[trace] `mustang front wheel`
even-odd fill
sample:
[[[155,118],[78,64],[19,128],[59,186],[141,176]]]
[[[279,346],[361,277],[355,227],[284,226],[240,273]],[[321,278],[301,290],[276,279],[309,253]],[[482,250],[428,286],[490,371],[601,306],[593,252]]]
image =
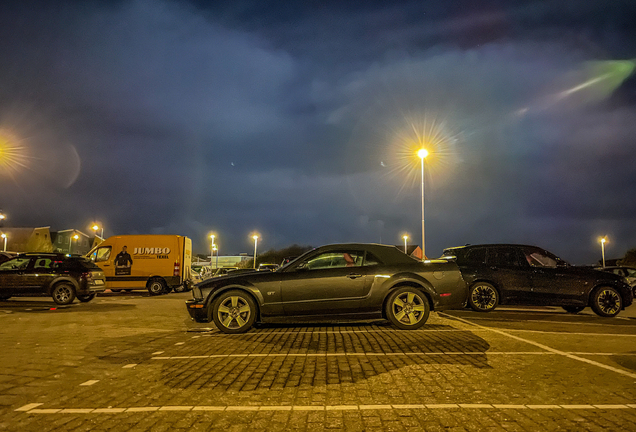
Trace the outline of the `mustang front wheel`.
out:
[[[398,328],[407,330],[420,328],[425,324],[429,316],[430,310],[430,306],[428,300],[424,294],[416,288],[408,287],[404,287],[396,290],[390,295],[386,304],[386,314],[389,320]]]
[[[471,286],[469,290],[468,303],[473,310],[480,312],[487,312],[495,309],[499,302],[499,296],[497,291],[493,285],[483,282],[478,282]]]
[[[602,287],[596,289],[592,295],[591,306],[596,314],[603,317],[613,317],[617,315],[622,308],[622,299],[617,290],[611,287]]]
[[[256,319],[257,308],[255,303],[250,295],[242,291],[237,290],[233,290],[222,294],[214,302],[212,308],[212,317],[217,328],[222,332],[233,334],[246,332],[251,328]]]

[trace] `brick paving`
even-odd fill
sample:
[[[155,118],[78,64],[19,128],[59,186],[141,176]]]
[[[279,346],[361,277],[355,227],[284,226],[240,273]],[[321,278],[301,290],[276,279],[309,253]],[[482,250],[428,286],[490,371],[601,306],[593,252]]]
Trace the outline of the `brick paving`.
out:
[[[212,327],[190,322],[183,303],[188,293],[163,296],[115,295],[99,297],[91,303],[59,308],[46,299],[18,299],[0,303],[0,362],[0,431],[121,431],[226,430],[230,431],[323,430],[420,430],[435,431],[636,430],[636,319],[606,320],[593,317],[552,313],[547,320],[537,320],[538,314],[518,320],[515,314],[432,313],[428,325],[418,331],[399,331],[384,322],[264,325],[243,335],[224,335]]]

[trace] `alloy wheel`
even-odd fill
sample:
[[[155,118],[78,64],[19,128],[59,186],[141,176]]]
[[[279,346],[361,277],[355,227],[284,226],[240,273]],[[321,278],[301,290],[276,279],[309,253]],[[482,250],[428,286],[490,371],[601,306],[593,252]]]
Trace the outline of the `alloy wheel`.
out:
[[[618,313],[621,307],[621,301],[620,297],[616,291],[612,289],[603,289],[599,294],[597,298],[597,303],[600,310],[606,314],[610,315],[614,315]]]
[[[219,322],[228,329],[240,329],[249,321],[252,314],[252,310],[248,302],[243,297],[237,296],[230,296],[222,301],[218,307],[217,314]]]
[[[394,298],[392,305],[392,312],[396,319],[401,323],[407,325],[416,325],[425,317],[426,307],[425,309],[424,301],[421,296],[411,291],[407,291]]]
[[[497,294],[494,288],[488,285],[478,285],[472,290],[471,297],[472,303],[482,310],[489,310],[495,307],[497,302]]]
[[[59,301],[61,303],[67,302],[71,296],[71,290],[68,286],[65,286],[58,288],[55,293],[55,300]]]

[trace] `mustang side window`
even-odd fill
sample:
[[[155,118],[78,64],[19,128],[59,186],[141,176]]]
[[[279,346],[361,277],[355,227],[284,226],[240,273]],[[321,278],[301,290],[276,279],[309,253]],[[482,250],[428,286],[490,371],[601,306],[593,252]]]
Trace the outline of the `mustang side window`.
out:
[[[335,268],[354,267],[362,265],[362,253],[350,251],[344,251],[340,252],[329,252],[318,256],[308,261],[305,267],[311,270],[331,268]]]

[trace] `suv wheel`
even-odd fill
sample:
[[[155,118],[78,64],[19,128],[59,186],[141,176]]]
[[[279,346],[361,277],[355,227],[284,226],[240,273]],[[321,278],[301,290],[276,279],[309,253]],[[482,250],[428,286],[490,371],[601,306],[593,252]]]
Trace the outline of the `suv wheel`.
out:
[[[52,297],[56,304],[61,305],[67,305],[72,303],[76,296],[74,287],[68,283],[57,283],[52,292]]]
[[[242,291],[236,290],[231,290],[220,295],[214,302],[212,306],[212,317],[215,324],[221,332],[232,334],[243,333],[249,330],[255,322],[257,313],[257,307],[254,301],[250,295]]]
[[[164,293],[167,289],[167,285],[163,279],[159,278],[154,278],[150,280],[149,280],[147,284],[147,288],[150,294],[153,295],[159,295]]]
[[[97,293],[89,293],[91,294],[81,295],[77,295],[78,300],[81,302],[89,302],[95,298],[96,294]]]
[[[591,300],[591,307],[597,315],[604,317],[613,317],[619,314],[622,307],[622,299],[617,290],[612,287],[600,287],[593,292]]]
[[[495,309],[499,302],[499,294],[493,285],[485,282],[477,282],[471,286],[469,290],[468,301],[469,304],[472,309],[479,312],[488,312]]]

